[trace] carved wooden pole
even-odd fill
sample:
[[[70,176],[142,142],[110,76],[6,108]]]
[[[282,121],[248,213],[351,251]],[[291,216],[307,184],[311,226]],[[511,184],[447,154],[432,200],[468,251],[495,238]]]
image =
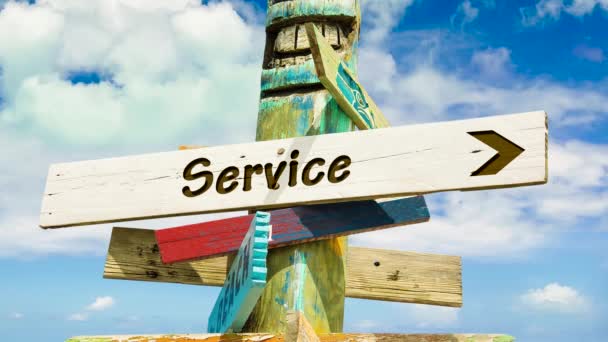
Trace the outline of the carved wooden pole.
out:
[[[359,0],[269,0],[266,27],[267,34],[261,83],[261,97],[258,118],[256,140],[260,141],[293,137],[351,131],[355,126],[321,84],[316,74],[304,25],[308,22],[314,22],[352,71],[356,72],[357,51],[360,23]],[[268,282],[263,294],[245,326],[243,332],[285,332],[287,328],[286,315],[288,311],[300,311],[317,333],[342,332],[344,313],[345,281],[345,260],[347,253],[347,238],[338,238],[272,250],[268,258]],[[290,154],[294,151],[277,151],[278,158],[284,158],[284,153]],[[301,159],[307,151],[299,151]]]

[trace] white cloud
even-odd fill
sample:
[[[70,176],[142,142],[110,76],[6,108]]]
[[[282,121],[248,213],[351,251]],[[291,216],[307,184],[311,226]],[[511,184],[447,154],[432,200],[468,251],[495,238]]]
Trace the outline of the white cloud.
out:
[[[431,221],[424,224],[357,235],[351,238],[352,244],[381,248],[448,254],[487,259],[492,258],[505,258],[510,259],[523,257],[527,251],[544,245],[550,237],[543,234],[547,229],[524,214],[531,204],[519,202],[520,196],[514,197],[509,191],[495,191],[493,192],[449,193],[440,197],[434,196],[426,196],[431,213]]]
[[[596,8],[600,8],[601,10],[608,11],[608,0],[573,0],[570,4],[565,7],[566,12],[572,15],[577,16],[581,16],[589,14],[593,12]]]
[[[80,254],[95,251],[101,254],[104,248],[104,242],[109,240],[110,231],[107,227],[89,227],[81,229],[49,230],[43,230],[38,227],[38,218],[46,174],[50,163],[61,159],[84,158],[80,153],[75,153],[64,155],[56,149],[50,148],[38,139],[23,136],[16,132],[0,128],[0,146],[5,147],[0,154],[0,218],[0,257],[14,257],[27,258],[42,254],[54,253]]]
[[[530,7],[522,8],[520,10],[522,17],[522,23],[526,26],[530,26],[535,25],[542,21],[546,18],[550,18],[555,20],[559,18],[564,5],[562,0],[540,0],[534,7]]]
[[[503,47],[494,49],[492,48],[480,51],[475,51],[471,59],[471,63],[475,66],[480,73],[480,76],[490,80],[501,80],[509,77],[511,70],[511,51]]]
[[[378,45],[384,43],[384,41],[389,35],[394,27],[398,24],[399,20],[405,13],[408,7],[414,3],[414,0],[362,0],[362,12],[365,17],[364,25],[371,25],[362,37],[367,44],[372,45]]]
[[[230,3],[233,8],[238,12],[240,16],[244,18],[247,22],[254,23],[261,25],[265,25],[266,12],[255,2],[250,1],[246,0],[211,0],[210,2],[214,3],[221,2],[226,2]]]
[[[541,0],[532,7],[525,7],[520,9],[522,17],[522,24],[525,26],[532,26],[544,23],[551,20],[558,20],[563,12],[576,17],[582,17],[591,14],[597,8],[604,11],[608,11],[608,0],[574,0],[570,1],[558,0]]]
[[[466,25],[471,23],[475,21],[478,17],[482,9],[494,9],[496,5],[494,0],[465,0],[460,3],[456,9],[455,13],[450,17],[450,21],[452,26],[458,26],[462,31]]]
[[[103,296],[101,297],[97,297],[93,303],[87,306],[87,310],[94,311],[103,311],[111,307],[115,304],[115,300],[112,297],[108,296]]]
[[[583,296],[575,289],[567,286],[563,286],[557,283],[550,283],[543,288],[531,289],[521,296],[520,299],[523,305],[536,310],[566,313],[583,313],[590,309],[590,304],[588,299]]]
[[[0,115],[0,122],[14,129],[26,128],[54,143],[63,142],[102,145],[130,142],[163,142],[213,126],[215,131],[225,131],[231,126],[229,139],[238,140],[254,135],[244,123],[254,124],[258,101],[260,64],[263,50],[263,27],[245,22],[228,2],[201,5],[199,1],[167,1],[99,0],[85,3],[62,0],[45,0],[33,5],[10,2],[0,13],[0,62],[3,70],[0,91],[5,102]],[[102,73],[107,79],[98,84],[73,84],[65,79],[66,74],[81,71]],[[219,27],[223,34],[211,34]],[[150,127],[166,127],[161,131]]]
[[[53,57],[57,54],[61,40],[61,33],[64,27],[64,18],[49,8],[41,6],[30,6],[24,3],[8,2],[5,7],[0,13],[0,64],[3,70],[0,90],[4,100],[14,98],[23,80],[35,75],[47,73],[53,69]],[[0,118],[4,115],[0,111]]]
[[[246,22],[238,16],[230,3],[223,2],[201,5],[199,1],[168,1],[102,0],[85,2],[66,0],[44,0],[32,5],[10,2],[0,13],[0,96],[4,102],[0,104],[0,189],[0,257],[30,258],[51,253],[77,255],[87,253],[105,255],[112,225],[56,230],[41,230],[38,226],[38,213],[46,175],[50,163],[134,154],[148,152],[176,149],[178,145],[192,143],[224,143],[251,140],[254,135],[259,93],[259,77],[264,35],[263,26]],[[95,84],[74,84],[64,79],[67,72],[101,72],[108,80]],[[141,227],[168,227],[195,222],[201,217],[185,217],[176,219],[142,221],[133,225]],[[221,24],[223,34],[208,34]],[[245,11],[245,4],[237,4],[239,12]]]
[[[592,144],[579,141],[568,141],[563,144],[551,145],[549,165],[550,169],[550,186],[544,195],[538,192],[534,194],[539,199],[538,206],[538,213],[548,220],[552,217],[558,218],[555,223],[562,221],[570,223],[579,218],[600,218],[608,214],[608,146]],[[585,203],[585,207],[575,208],[571,203]],[[571,205],[566,205],[567,201]]]
[[[110,308],[115,305],[115,300],[110,296],[102,296],[95,298],[94,302],[86,306],[85,310],[90,311],[102,311],[106,310]],[[81,312],[79,313],[75,313],[68,316],[66,320],[73,321],[86,321],[90,319],[90,314]]]
[[[74,313],[76,314],[72,314],[67,317],[67,320],[72,321],[87,321],[89,318],[88,314],[82,313]]]
[[[452,25],[458,25],[462,29],[465,25],[470,23],[474,21],[478,17],[479,13],[479,9],[475,7],[470,0],[464,0],[457,8],[456,13],[453,14],[450,19]]]
[[[446,71],[435,65],[436,61],[446,57],[441,54],[450,48],[438,51],[436,46],[449,43],[438,34],[430,33],[426,36],[422,35],[412,42],[416,46],[421,46],[426,41],[431,41],[426,49],[426,55],[420,51],[400,57],[400,68],[395,68],[390,64],[386,67],[377,69],[363,66],[376,66],[396,58],[382,48],[366,46],[361,53],[359,78],[393,124],[397,125],[407,123],[437,121],[456,117],[460,118],[542,110],[548,112],[551,126],[583,126],[607,119],[608,107],[608,89],[602,84],[563,85],[552,81],[547,77],[525,78],[512,74],[509,49],[503,48],[496,48],[474,53],[471,62],[478,72],[466,73],[455,70]],[[401,47],[406,51],[411,50],[409,45]]]

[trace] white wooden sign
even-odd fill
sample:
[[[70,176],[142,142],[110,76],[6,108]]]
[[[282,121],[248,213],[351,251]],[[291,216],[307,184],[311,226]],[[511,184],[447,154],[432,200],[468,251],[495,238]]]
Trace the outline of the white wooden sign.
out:
[[[546,114],[542,111],[482,118],[278,140],[89,161],[55,164],[50,167],[41,210],[40,227],[49,228],[170,216],[250,209],[263,209],[315,203],[324,203],[431,193],[442,191],[483,189],[541,184],[547,182],[547,135]]]

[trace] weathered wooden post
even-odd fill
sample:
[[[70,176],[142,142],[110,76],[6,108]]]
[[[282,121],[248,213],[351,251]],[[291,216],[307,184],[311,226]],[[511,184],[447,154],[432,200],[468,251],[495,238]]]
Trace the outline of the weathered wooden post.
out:
[[[347,252],[347,240],[336,236],[428,220],[428,211],[421,197],[379,203],[371,200],[457,190],[480,190],[547,183],[547,113],[533,112],[392,128],[356,78],[356,58],[360,19],[358,0],[270,0],[268,5],[266,49],[264,57],[256,143],[50,165],[40,216],[40,227],[48,228],[235,210],[291,208],[272,212],[168,229],[164,232],[115,227],[103,276],[110,278],[224,286],[210,318],[209,333],[246,332],[258,334],[223,335],[93,336],[75,337],[69,341],[222,341],[226,340],[347,341],[513,341],[512,337],[503,335],[402,335],[342,334],[345,295],[358,298],[452,306],[462,306],[460,258],[357,248]],[[350,215],[352,211],[364,218],[362,222]],[[275,240],[270,226],[277,226]],[[355,125],[364,131],[351,133]],[[311,209],[310,204],[323,204]]]
[[[268,0],[268,10],[266,24],[266,42],[261,83],[261,94],[256,137],[257,141],[349,131],[354,130],[353,122],[340,108],[338,104],[318,80],[304,24],[308,22],[316,23],[324,35],[351,69],[356,70],[357,53],[360,23],[359,0]],[[243,331],[250,332],[286,332],[286,313],[292,310],[301,311],[317,333],[342,332],[344,312],[345,282],[345,260],[347,249],[347,238],[336,238],[272,250],[268,258],[268,283],[264,292]],[[276,157],[283,158],[281,154],[290,152],[279,150]]]

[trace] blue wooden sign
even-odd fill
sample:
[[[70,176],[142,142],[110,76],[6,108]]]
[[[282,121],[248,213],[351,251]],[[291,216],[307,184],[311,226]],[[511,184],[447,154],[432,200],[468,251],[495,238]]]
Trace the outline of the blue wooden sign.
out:
[[[252,221],[248,232],[243,241],[236,257],[233,262],[223,287],[217,299],[208,321],[208,333],[221,333],[240,332],[262,293],[266,283],[267,272],[266,261],[268,250],[268,242],[271,228],[270,224],[270,213],[262,212],[257,212]]]

